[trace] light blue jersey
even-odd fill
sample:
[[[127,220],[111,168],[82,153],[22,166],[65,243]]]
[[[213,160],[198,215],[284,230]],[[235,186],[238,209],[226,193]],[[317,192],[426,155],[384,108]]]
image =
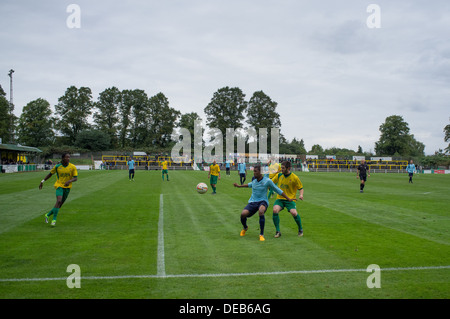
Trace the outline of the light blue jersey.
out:
[[[127,165],[128,165],[129,170],[134,169],[134,164],[135,164],[134,160],[130,160],[132,161],[128,161]]]
[[[272,180],[266,177],[264,177],[259,181],[256,179],[252,180],[248,185],[249,188],[252,188],[252,194],[248,202],[253,202],[266,201],[267,205],[269,205],[269,203],[267,195],[267,189],[269,188],[271,189],[278,194],[281,195],[283,192],[280,188],[275,185]]]
[[[238,166],[239,174],[245,174],[246,172],[246,164],[244,163],[239,163]]]
[[[406,171],[409,173],[413,173],[416,172],[416,169],[414,164],[408,164],[407,169],[406,167]]]

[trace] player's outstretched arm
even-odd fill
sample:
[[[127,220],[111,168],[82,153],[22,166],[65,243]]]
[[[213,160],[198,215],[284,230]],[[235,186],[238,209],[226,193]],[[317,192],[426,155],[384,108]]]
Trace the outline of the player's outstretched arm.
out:
[[[235,186],[233,187],[241,188],[248,187],[248,184],[246,184],[240,185],[236,183],[232,184]]]
[[[44,182],[50,178],[51,178],[52,174],[50,173],[40,182],[39,187],[39,189],[42,189],[43,185]]]

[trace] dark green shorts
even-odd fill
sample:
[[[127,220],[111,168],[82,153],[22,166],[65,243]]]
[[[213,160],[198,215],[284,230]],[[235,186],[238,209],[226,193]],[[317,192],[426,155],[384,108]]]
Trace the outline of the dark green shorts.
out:
[[[56,190],[56,196],[62,196],[62,202],[64,203],[67,198],[69,194],[71,189],[70,188],[66,188],[58,187]]]
[[[283,209],[281,209],[282,211],[285,207],[289,212],[291,209],[295,209],[296,211],[296,202],[294,201],[290,202],[286,200],[278,199],[277,198],[273,205],[275,206],[276,205],[280,206]]]
[[[162,169],[162,174],[168,174],[168,170],[166,169]]]
[[[210,178],[210,184],[212,185],[216,185],[218,180],[218,176],[211,175]]]

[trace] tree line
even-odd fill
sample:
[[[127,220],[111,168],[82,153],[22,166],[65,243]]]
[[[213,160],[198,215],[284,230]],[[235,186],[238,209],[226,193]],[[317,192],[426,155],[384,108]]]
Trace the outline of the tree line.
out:
[[[90,87],[70,86],[59,99],[52,112],[50,103],[41,97],[28,103],[18,118],[9,112],[10,106],[4,91],[0,85],[0,135],[4,143],[13,139],[20,144],[44,148],[70,147],[90,151],[121,150],[141,149],[150,152],[169,152],[176,142],[172,134],[174,129],[183,127],[193,132],[195,120],[202,120],[196,112],[183,113],[171,106],[167,97],[161,92],[153,96],[148,96],[146,92],[140,89],[128,90],[120,90],[114,86],[101,92],[95,102]],[[340,155],[342,156],[361,155],[373,155],[413,157],[423,156],[425,145],[415,139],[403,117],[398,115],[389,116],[380,126],[380,138],[375,144],[375,154],[364,152],[360,146],[355,150],[336,147],[324,149],[318,144],[312,146],[311,150],[306,151],[303,139],[295,137],[289,142],[281,130],[281,121],[277,108],[278,104],[262,91],[254,92],[247,102],[245,93],[239,88],[226,86],[217,90],[204,110],[206,117],[206,125],[210,128],[216,128],[225,134],[227,128],[235,129],[253,127],[258,132],[260,128],[280,128],[280,153],[287,154]],[[450,141],[450,124],[444,129],[446,141]]]

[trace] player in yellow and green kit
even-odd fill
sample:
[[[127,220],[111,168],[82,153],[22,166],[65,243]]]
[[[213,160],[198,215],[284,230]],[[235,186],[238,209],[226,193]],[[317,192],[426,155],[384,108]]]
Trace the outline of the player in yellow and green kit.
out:
[[[281,173],[277,174],[272,180],[281,190],[285,192],[288,197],[294,199],[294,201],[290,202],[283,197],[279,195],[277,197],[273,207],[273,220],[276,230],[275,238],[281,237],[279,212],[285,208],[291,213],[298,227],[298,236],[303,236],[303,232],[300,215],[298,214],[296,206],[296,194],[299,189],[299,200],[303,200],[303,185],[298,176],[290,172],[291,164],[289,161],[284,161],[281,165]]]
[[[73,182],[77,181],[77,177],[78,175],[77,171],[76,166],[70,163],[70,153],[63,153],[61,163],[55,165],[51,171],[41,182],[38,189],[42,189],[44,183],[47,179],[51,178],[53,174],[57,174],[57,179],[54,185],[56,192],[56,203],[50,212],[45,214],[45,222],[48,223],[49,216],[53,215],[51,226],[55,227],[56,223],[56,219],[60,209],[66,200],[70,192]]]
[[[220,180],[220,168],[218,164],[216,164],[216,160],[214,160],[212,166],[211,164],[208,176],[208,177],[210,180],[210,184],[213,190],[212,195],[216,194],[216,189],[217,181]]]
[[[164,182],[164,175],[168,176],[167,177],[167,181],[169,181],[168,168],[168,164],[167,160],[165,160],[161,163],[162,169],[162,179]]]

